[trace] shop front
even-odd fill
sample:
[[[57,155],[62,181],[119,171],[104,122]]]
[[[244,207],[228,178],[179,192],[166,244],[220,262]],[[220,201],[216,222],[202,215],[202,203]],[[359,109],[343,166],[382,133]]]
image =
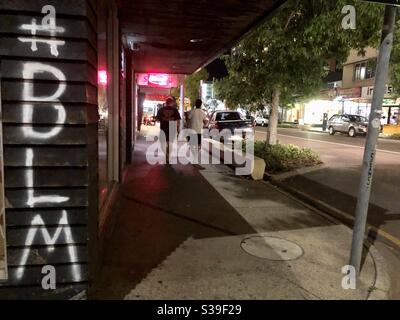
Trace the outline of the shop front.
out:
[[[386,91],[382,106],[382,112],[381,123],[383,127],[383,134],[391,134],[400,133],[400,120],[399,116],[400,108],[400,99],[396,99],[393,88],[390,84],[386,86]],[[357,100],[358,103],[362,103],[366,105],[366,115],[368,118],[371,108],[374,86],[369,86],[367,87],[362,87],[362,91],[361,98]]]

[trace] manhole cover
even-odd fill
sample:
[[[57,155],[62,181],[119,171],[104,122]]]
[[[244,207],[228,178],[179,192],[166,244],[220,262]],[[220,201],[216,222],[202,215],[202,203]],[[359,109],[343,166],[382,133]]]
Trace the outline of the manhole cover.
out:
[[[294,242],[279,238],[273,237],[254,236],[244,239],[241,244],[242,249],[249,254],[260,258],[272,260],[277,261],[286,261],[293,260],[297,259],[303,255],[303,249],[298,245]]]

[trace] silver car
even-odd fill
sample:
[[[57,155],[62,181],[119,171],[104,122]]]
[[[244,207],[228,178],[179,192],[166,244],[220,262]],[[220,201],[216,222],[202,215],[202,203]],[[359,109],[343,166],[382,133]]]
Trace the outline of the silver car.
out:
[[[349,115],[346,114],[342,115],[335,115],[330,118],[328,122],[328,126],[329,134],[333,135],[337,132],[343,133],[347,133],[350,137],[354,137],[358,135],[365,135],[367,132],[368,124],[368,120],[364,117],[357,115]]]

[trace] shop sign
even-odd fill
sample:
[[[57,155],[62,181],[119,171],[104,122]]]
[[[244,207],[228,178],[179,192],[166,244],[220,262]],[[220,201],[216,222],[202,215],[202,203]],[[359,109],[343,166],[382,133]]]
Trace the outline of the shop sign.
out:
[[[366,87],[362,87],[362,98],[372,98],[373,96],[374,86],[370,86]],[[393,86],[389,85],[387,85],[385,95],[389,95],[393,94]]]
[[[355,88],[351,88],[345,89],[341,88],[336,91],[338,92],[337,96],[341,96],[344,98],[350,99],[355,98],[360,98],[361,96],[361,87],[353,87]]]
[[[138,84],[141,86],[146,86],[162,88],[170,88],[177,87],[179,84],[178,76],[173,74],[148,73],[140,73],[142,74],[138,74]]]
[[[169,97],[169,95],[165,94],[146,94],[146,100],[153,101],[160,101],[165,102]]]

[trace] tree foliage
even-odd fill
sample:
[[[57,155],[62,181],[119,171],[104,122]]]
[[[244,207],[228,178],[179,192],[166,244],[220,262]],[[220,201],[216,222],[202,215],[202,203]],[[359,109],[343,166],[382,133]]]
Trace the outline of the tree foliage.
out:
[[[278,105],[283,105],[307,98],[316,92],[320,87],[322,80],[327,73],[326,65],[329,59],[335,59],[342,64],[348,56],[351,49],[356,49],[361,52],[368,46],[378,46],[383,14],[383,6],[375,4],[349,0],[289,0],[279,11],[276,15],[257,28],[240,42],[230,53],[224,57],[229,75],[217,83],[217,93],[220,99],[225,99],[230,107],[243,106],[254,109],[271,104],[271,111],[277,112]],[[344,16],[341,9],[346,5],[352,5],[356,8],[357,16],[357,22],[356,29],[343,30],[342,23]],[[278,120],[274,116],[270,130],[276,130],[273,123]],[[277,137],[272,137],[270,143],[275,144]]]
[[[206,69],[201,69],[201,70],[193,74],[186,77],[184,86],[185,88],[185,97],[189,98],[192,106],[193,106],[196,100],[200,98],[200,84],[202,80],[205,81],[209,78],[209,75]],[[180,88],[174,88],[171,93],[175,96],[178,97],[180,96]]]
[[[396,95],[400,95],[400,10],[398,10],[397,15],[397,19],[395,29],[394,41],[393,50],[391,57],[390,70],[390,74],[391,84],[393,85],[394,91]]]

